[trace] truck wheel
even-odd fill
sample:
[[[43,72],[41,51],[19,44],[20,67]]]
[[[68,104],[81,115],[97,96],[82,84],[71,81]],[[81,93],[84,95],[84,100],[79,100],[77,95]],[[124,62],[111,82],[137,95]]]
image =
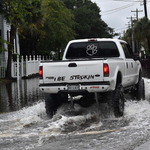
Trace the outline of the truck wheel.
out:
[[[46,94],[45,97],[45,106],[46,112],[48,116],[48,117],[52,118],[55,113],[57,110],[57,105],[55,97],[54,99],[55,96],[51,94]]]
[[[145,100],[145,88],[144,79],[141,79],[137,84],[136,86],[137,90],[136,88],[136,92],[135,95],[136,93],[136,98],[138,101],[142,99]]]
[[[59,106],[64,103],[68,101],[68,95],[66,95],[62,97],[61,95],[57,94],[46,94],[45,97],[45,106],[47,115],[51,118],[53,117],[53,116],[56,112]]]
[[[113,101],[112,105],[113,103],[113,108],[114,114],[116,117],[120,117],[123,116],[124,112],[124,99],[125,101],[124,97],[123,88],[121,84],[118,84],[113,94]]]

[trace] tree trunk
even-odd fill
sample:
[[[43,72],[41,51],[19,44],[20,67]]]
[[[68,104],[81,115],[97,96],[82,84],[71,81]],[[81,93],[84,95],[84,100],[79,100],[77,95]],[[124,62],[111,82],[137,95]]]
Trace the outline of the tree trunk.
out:
[[[148,37],[147,40],[148,47],[148,51],[149,55],[148,55],[150,58],[150,37]]]
[[[16,28],[12,25],[11,24],[10,38],[10,44],[8,46],[8,57],[7,68],[5,78],[9,79],[10,81],[12,79],[11,74],[11,67],[12,61],[11,63],[12,59],[12,55],[14,43],[14,39],[16,34]]]

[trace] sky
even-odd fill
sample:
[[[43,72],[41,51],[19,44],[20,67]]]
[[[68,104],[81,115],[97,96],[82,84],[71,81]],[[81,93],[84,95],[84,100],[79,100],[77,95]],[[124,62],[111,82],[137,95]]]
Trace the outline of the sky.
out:
[[[91,1],[96,3],[100,8],[101,12],[100,13],[101,16],[103,21],[110,27],[113,28],[116,33],[121,33],[121,35],[123,35],[123,31],[127,30],[129,22],[131,25],[131,17],[132,15],[133,19],[136,19],[136,12],[130,12],[132,11],[136,11],[137,8],[139,12],[140,11],[144,11],[138,13],[138,17],[139,19],[144,17],[145,15],[143,1],[145,0],[91,0]],[[150,0],[147,0],[147,15],[150,20]]]

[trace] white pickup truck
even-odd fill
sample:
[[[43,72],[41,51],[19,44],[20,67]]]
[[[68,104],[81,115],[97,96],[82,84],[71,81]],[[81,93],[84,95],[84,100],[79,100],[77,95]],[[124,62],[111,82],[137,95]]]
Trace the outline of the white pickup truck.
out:
[[[73,40],[69,42],[64,52],[63,59],[60,61],[41,61],[39,68],[39,87],[42,92],[47,93],[45,101],[46,112],[51,118],[57,110],[60,105],[66,102],[71,101],[72,104],[76,102],[74,97],[80,97],[77,102],[82,106],[87,107],[96,102],[104,102],[108,103],[110,107],[113,111],[115,116],[118,117],[123,116],[124,110],[124,93],[129,91],[134,95],[137,100],[144,99],[145,97],[145,92],[144,81],[142,78],[142,68],[137,56],[133,55],[132,51],[129,46],[125,41],[117,39],[102,39],[99,38],[95,39],[89,39]]]

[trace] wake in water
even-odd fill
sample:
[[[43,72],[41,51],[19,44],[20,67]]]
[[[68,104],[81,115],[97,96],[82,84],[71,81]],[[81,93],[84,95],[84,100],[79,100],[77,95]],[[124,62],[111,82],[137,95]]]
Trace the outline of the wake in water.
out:
[[[55,131],[64,132],[76,131],[82,129],[86,127],[90,127],[90,125],[92,125],[96,123],[99,125],[99,123],[102,124],[101,122],[102,120],[110,117],[106,106],[104,105],[106,104],[101,104],[98,108],[96,104],[95,104],[88,108],[83,108],[76,104],[73,109],[70,104],[66,104],[59,108],[56,114],[57,115],[54,115],[53,119],[49,120],[46,115],[45,110],[45,106],[44,102],[41,101],[33,105],[32,107],[24,108],[21,110],[16,112],[0,115],[0,124],[2,124],[8,122],[14,122],[14,126],[17,128],[18,126],[20,129],[31,124],[35,124],[38,122],[47,122],[47,126],[49,126],[43,131],[48,130],[52,131],[54,129]],[[150,96],[150,79],[144,79],[145,83],[145,90],[146,100],[144,101],[138,101],[127,100],[125,103],[125,113],[124,118],[131,121],[130,125],[141,123],[145,125],[146,124],[150,122],[146,120],[148,120],[150,113],[150,106],[149,102]],[[113,115],[112,118],[109,119],[114,119]]]
[[[129,129],[129,134],[132,128],[138,130],[137,135],[142,131],[144,137],[150,129],[150,102],[149,104],[150,96],[150,79],[144,78],[145,84],[145,90],[146,100],[142,101],[128,100],[125,103],[125,110],[124,117],[116,118],[112,115],[110,113],[105,104],[100,104],[99,108],[96,103],[88,108],[83,108],[76,103],[73,109],[70,104],[65,104],[58,109],[57,112],[52,119],[48,119],[48,118],[45,112],[45,107],[44,100],[40,101],[32,106],[30,107],[24,108],[18,111],[4,114],[0,114],[0,139],[1,149],[4,148],[20,149],[30,149],[43,144],[45,140],[53,139],[58,136],[76,135],[85,133],[86,132],[94,133],[96,132],[100,133],[100,131],[116,131],[116,129],[127,130],[125,135]],[[115,133],[121,136],[121,132],[117,131],[119,132]],[[29,146],[25,146],[27,142]],[[108,136],[106,139],[108,140]],[[16,144],[21,143],[23,144]]]

